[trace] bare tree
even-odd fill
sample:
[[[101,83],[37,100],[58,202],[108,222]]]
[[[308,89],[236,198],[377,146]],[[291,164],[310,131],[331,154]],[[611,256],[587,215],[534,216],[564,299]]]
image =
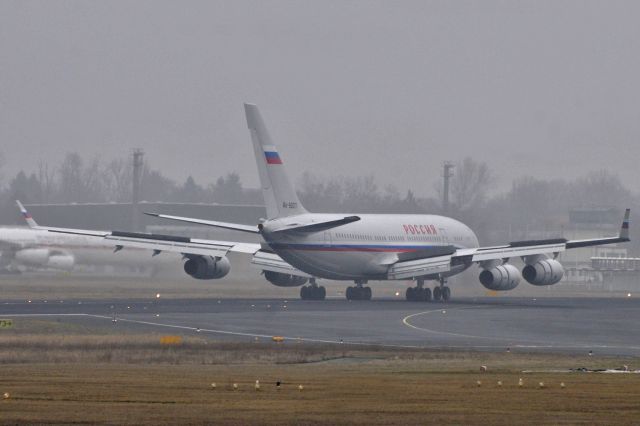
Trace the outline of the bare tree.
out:
[[[42,196],[41,202],[48,203],[54,199],[56,195],[55,193],[56,189],[55,176],[55,169],[50,169],[47,162],[39,161],[38,166],[38,180],[42,189]]]
[[[106,188],[105,188],[107,200],[119,202],[130,202],[132,198],[133,170],[131,163],[122,158],[111,160],[104,170],[104,179]]]
[[[490,186],[493,180],[493,177],[487,164],[483,162],[476,161],[469,157],[465,157],[463,161],[456,166],[455,173],[451,185],[451,197],[455,210],[460,211],[466,211],[481,206],[487,198]]]
[[[141,181],[141,187],[144,188],[144,192],[143,199],[150,201],[173,201],[176,190],[176,185],[174,181],[166,177],[160,171],[149,169],[145,164],[143,171]]]
[[[2,188],[3,184],[3,170],[5,163],[5,161],[4,156],[2,152],[0,152],[0,188]]]
[[[579,179],[574,183],[572,192],[574,205],[584,207],[605,207],[618,206],[622,204],[628,203],[632,196],[629,190],[623,185],[618,176],[605,170],[601,170],[588,173],[585,177]]]
[[[210,185],[209,189],[212,194],[212,198],[214,202],[225,203],[230,203],[234,204],[242,202],[244,194],[242,184],[240,180],[240,176],[235,172],[229,172],[226,176],[218,178],[215,184]]]
[[[101,178],[101,165],[99,159],[95,158],[88,167],[84,167],[84,162],[78,153],[68,153],[59,167],[59,172],[60,180],[59,184],[60,190],[60,199],[64,202],[99,202],[104,201],[104,188]]]

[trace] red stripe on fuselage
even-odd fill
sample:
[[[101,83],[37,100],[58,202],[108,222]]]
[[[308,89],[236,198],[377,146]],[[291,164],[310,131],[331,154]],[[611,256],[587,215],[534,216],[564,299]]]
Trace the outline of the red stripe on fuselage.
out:
[[[311,251],[316,251],[339,252],[415,252],[419,250],[415,248],[368,248],[342,247],[286,247],[284,248],[279,248],[276,250]]]

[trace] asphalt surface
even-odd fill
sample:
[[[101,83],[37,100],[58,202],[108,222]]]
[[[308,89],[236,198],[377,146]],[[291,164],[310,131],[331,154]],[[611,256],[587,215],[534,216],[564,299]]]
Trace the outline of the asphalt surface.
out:
[[[196,334],[213,339],[244,341],[282,336],[295,341],[350,345],[378,345],[391,348],[396,347],[500,351],[587,353],[591,350],[594,355],[640,355],[640,298],[487,298],[460,298],[447,303],[407,302],[398,298],[367,301],[348,301],[341,299],[313,301],[270,299],[175,299],[94,301],[90,302],[67,300],[0,302],[0,318],[29,318],[44,317],[94,327],[109,327],[116,331],[148,332],[174,334]]]

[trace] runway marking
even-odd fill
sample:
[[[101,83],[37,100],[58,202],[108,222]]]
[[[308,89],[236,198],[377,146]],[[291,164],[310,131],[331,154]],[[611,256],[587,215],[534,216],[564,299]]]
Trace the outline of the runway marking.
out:
[[[247,337],[272,338],[272,334],[266,334],[231,331],[227,330],[211,329],[131,319],[109,315],[102,315],[82,313],[44,313],[40,314],[8,314],[3,316],[8,318],[17,317],[87,317],[114,321],[114,317],[118,322],[122,322],[191,331],[198,333],[208,333]],[[385,348],[435,350],[451,349],[458,350],[478,349],[483,350],[504,349],[504,345],[408,345],[381,343],[377,343],[297,337],[283,336],[284,340],[293,341],[342,345],[380,347]],[[579,349],[613,349],[640,350],[640,346],[604,345],[597,344],[593,345],[564,345],[542,344],[512,344],[511,348],[522,349],[553,349],[557,350],[564,349],[574,350]],[[456,334],[426,329],[412,325],[404,320],[423,314],[442,312],[442,308],[408,315],[403,319],[403,323],[412,328],[438,334]],[[494,338],[459,334],[459,336],[490,340]],[[467,308],[455,308],[449,310],[479,309],[487,307],[469,307]]]
[[[441,313],[444,309],[435,309],[432,310],[411,314],[407,316],[402,319],[403,324],[411,328],[418,330],[423,331],[434,334],[438,334],[454,336],[459,337],[470,338],[483,339],[498,340],[511,341],[512,339],[503,338],[497,337],[496,338],[473,335],[469,335],[461,333],[450,332],[434,330],[422,327],[415,326],[409,322],[411,318],[428,314],[435,313]],[[474,306],[476,307],[458,308],[449,309],[449,311],[454,311],[476,309],[481,309],[488,308],[485,306]]]
[[[640,346],[630,346],[612,345],[592,344],[570,345],[556,345],[544,342],[534,340],[514,338],[496,337],[482,336],[451,332],[434,330],[427,328],[415,326],[409,322],[410,319],[418,316],[436,313],[441,313],[444,309],[436,309],[420,312],[408,315],[401,320],[403,324],[411,328],[433,334],[445,335],[458,337],[475,339],[494,340],[508,342],[522,342],[521,344],[514,343],[510,346],[523,349],[579,349],[583,348],[586,349],[590,348],[611,349],[615,348],[624,349],[640,350]],[[474,309],[485,309],[489,306],[472,306],[472,307],[448,309],[451,311],[456,311]]]
[[[272,334],[264,334],[241,332],[237,332],[225,330],[211,329],[180,325],[130,319],[119,317],[114,318],[119,322],[123,322],[161,327],[187,330],[190,331],[229,335],[249,337],[272,338]],[[368,346],[384,346],[402,348],[424,349],[424,346],[412,345],[399,345],[361,342],[354,342],[335,340],[283,336],[285,340],[335,344],[342,344]],[[45,313],[43,314],[16,314],[4,315],[8,318],[13,317],[41,317],[52,316],[75,317],[87,317],[113,320],[114,316],[101,315],[81,313]]]

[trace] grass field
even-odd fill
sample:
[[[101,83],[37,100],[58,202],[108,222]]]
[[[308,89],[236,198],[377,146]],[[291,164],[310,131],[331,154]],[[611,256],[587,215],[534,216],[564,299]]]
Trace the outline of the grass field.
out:
[[[0,393],[9,393],[9,398],[0,401],[0,422],[6,423],[215,424],[442,424],[637,424],[640,420],[640,374],[550,373],[550,369],[617,367],[624,363],[635,369],[640,362],[636,359],[493,353],[421,351],[387,351],[374,348],[345,349],[341,347],[290,343],[219,343],[196,338],[185,339],[181,345],[168,346],[159,344],[159,336],[17,335],[0,337]],[[260,380],[261,390],[255,391],[255,380]],[[487,365],[488,372],[480,372],[480,365]],[[523,370],[548,371],[523,374]],[[275,387],[276,380],[283,383],[279,390]],[[523,387],[518,386],[519,377],[525,381]]]

